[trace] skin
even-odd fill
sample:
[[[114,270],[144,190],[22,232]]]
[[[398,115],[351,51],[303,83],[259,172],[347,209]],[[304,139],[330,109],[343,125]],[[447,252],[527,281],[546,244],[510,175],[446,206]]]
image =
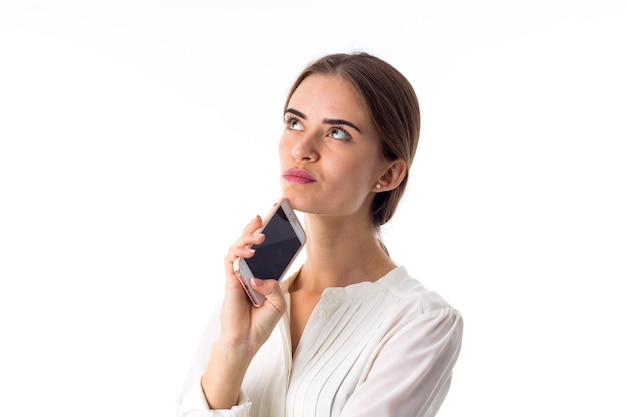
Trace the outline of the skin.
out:
[[[285,115],[285,129],[279,145],[281,172],[294,168],[306,172],[311,181],[304,183],[288,176],[281,177],[283,194],[295,209],[305,213],[305,226],[307,235],[306,260],[290,288],[292,353],[296,350],[310,314],[327,287],[341,287],[364,281],[374,281],[397,267],[379,246],[376,228],[372,225],[370,209],[375,193],[388,191],[398,186],[406,174],[406,163],[401,160],[385,161],[380,152],[380,141],[364,102],[347,81],[338,76],[312,74],[302,82],[289,101]],[[233,262],[238,257],[248,258],[255,255],[249,246],[263,242],[264,236],[256,232],[261,226],[261,219],[258,215],[244,229],[241,236],[229,250],[225,259],[226,291],[221,314],[221,330],[213,347],[208,365],[202,379],[202,386],[210,408],[227,409],[236,404],[245,372],[253,357],[266,340],[287,309],[286,299],[275,280],[252,280],[253,287],[267,297],[263,306],[256,308],[251,305],[233,270]]]

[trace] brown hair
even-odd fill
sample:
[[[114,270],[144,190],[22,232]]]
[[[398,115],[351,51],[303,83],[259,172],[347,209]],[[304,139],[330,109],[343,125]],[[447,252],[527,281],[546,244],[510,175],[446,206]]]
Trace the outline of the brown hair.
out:
[[[372,205],[372,221],[377,228],[390,220],[406,187],[408,179],[408,169],[411,165],[417,147],[420,127],[420,114],[418,101],[413,88],[407,79],[397,70],[385,61],[366,53],[361,52],[352,54],[333,54],[322,57],[305,68],[294,83],[288,95],[285,106],[287,108],[289,100],[297,88],[306,77],[313,74],[339,75],[352,84],[353,88],[364,99],[381,141],[383,156],[388,160],[402,159],[408,164],[406,176],[398,187],[390,191],[377,193]]]

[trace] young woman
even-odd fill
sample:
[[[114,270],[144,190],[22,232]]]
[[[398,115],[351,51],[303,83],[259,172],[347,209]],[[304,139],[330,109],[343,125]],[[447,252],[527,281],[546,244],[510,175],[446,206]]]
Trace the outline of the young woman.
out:
[[[284,112],[285,128],[279,146],[283,195],[304,216],[307,236],[306,259],[297,273],[282,281],[253,279],[253,287],[267,298],[259,309],[252,306],[232,269],[235,259],[255,256],[249,246],[263,242],[259,215],[248,224],[225,258],[226,288],[221,310],[208,325],[178,403],[180,416],[257,416],[261,417],[362,416],[434,416],[448,391],[462,336],[462,319],[459,313],[435,293],[428,290],[393,261],[378,238],[379,228],[391,218],[407,183],[409,169],[418,143],[420,118],[417,98],[408,80],[388,63],[365,53],[328,55],[310,65],[297,79],[288,96]]]

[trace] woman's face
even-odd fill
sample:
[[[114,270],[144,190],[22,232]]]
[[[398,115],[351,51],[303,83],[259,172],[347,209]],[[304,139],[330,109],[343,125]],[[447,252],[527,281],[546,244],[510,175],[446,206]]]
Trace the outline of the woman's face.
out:
[[[386,164],[381,152],[380,141],[368,111],[361,97],[354,92],[350,84],[339,76],[313,74],[304,79],[290,98],[284,117],[285,129],[281,139],[279,149],[281,166],[283,195],[296,209],[304,212],[334,216],[345,216],[358,214],[368,217],[378,178],[386,171]]]

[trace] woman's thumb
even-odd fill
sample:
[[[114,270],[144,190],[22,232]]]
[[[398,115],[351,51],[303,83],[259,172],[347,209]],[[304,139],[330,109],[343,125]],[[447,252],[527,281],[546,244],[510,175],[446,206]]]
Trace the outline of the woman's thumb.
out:
[[[266,279],[252,278],[251,281],[254,289],[258,292],[266,296],[266,302],[271,302],[282,314],[286,309],[286,302],[285,297],[278,281],[273,279]]]

